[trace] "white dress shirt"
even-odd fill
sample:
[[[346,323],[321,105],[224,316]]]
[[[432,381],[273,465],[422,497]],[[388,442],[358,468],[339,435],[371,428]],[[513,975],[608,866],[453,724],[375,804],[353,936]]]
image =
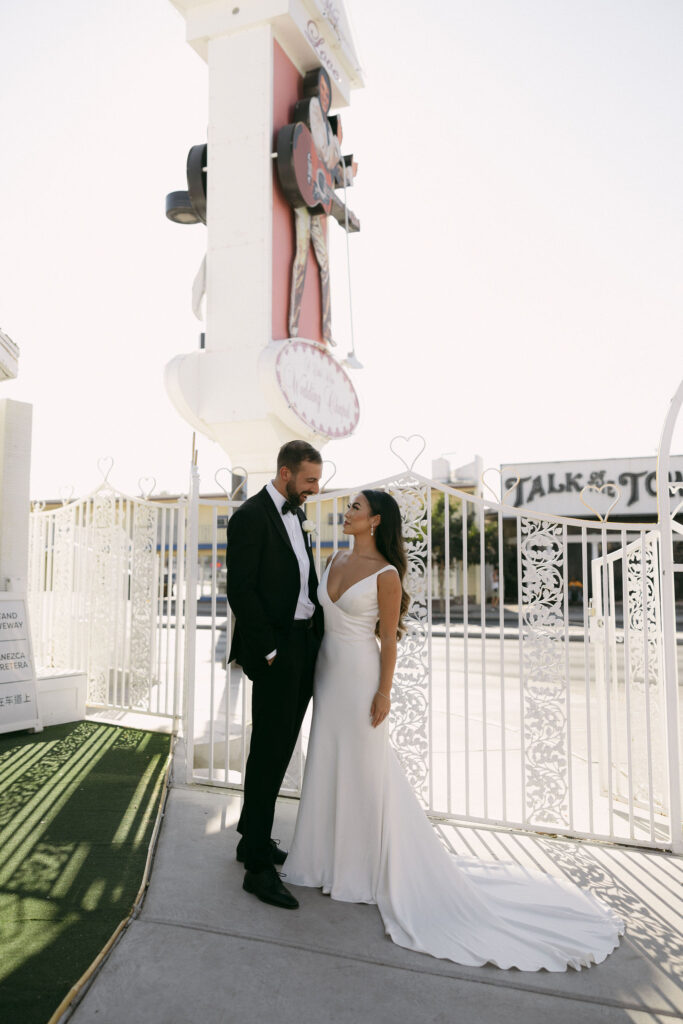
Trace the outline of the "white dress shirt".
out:
[[[266,489],[278,513],[281,517],[299,564],[300,576],[300,588],[295,613],[295,620],[310,619],[315,611],[315,607],[309,596],[308,587],[310,564],[303,532],[297,514],[289,512],[282,516],[282,507],[287,499],[278,492],[270,480],[266,485]],[[267,660],[275,656],[277,652],[273,651],[267,656]]]

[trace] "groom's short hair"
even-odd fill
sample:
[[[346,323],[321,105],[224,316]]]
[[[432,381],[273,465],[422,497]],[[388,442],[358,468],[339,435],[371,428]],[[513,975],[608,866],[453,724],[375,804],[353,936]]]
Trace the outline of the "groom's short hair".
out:
[[[322,463],[322,457],[319,451],[308,443],[302,440],[293,440],[284,444],[279,450],[277,460],[277,468],[278,474],[282,467],[287,467],[292,473],[296,473],[303,461],[307,461],[317,463]]]

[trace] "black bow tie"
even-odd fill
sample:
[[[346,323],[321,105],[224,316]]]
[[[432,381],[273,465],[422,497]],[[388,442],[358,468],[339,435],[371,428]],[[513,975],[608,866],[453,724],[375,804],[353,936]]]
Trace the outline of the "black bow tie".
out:
[[[282,507],[282,516],[290,512],[298,514],[300,507],[298,503],[292,501],[286,500]]]

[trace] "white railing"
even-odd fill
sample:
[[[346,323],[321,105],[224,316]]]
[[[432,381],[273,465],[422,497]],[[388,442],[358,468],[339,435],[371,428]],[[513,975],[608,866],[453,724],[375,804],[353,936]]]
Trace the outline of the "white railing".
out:
[[[29,593],[34,650],[38,671],[72,670],[85,672],[88,680],[87,702],[91,707],[116,708],[180,719],[182,708],[182,662],[185,639],[183,615],[186,498],[170,504],[127,496],[109,486],[106,480],[93,494],[51,510],[35,510],[30,517],[29,560]]]
[[[400,505],[408,560],[407,585],[412,601],[397,664],[390,726],[392,740],[413,787],[430,815],[681,851],[681,772],[675,589],[674,541],[683,531],[676,517],[683,506],[676,485],[668,486],[670,436],[683,399],[682,384],[667,415],[658,462],[658,524],[543,516],[482,495],[467,493],[418,474],[407,460],[396,474],[365,486],[392,492]],[[188,498],[168,503],[122,495],[105,481],[92,495],[50,511],[34,511],[31,520],[30,597],[36,661],[45,668],[87,671],[90,704],[182,718],[188,749],[188,780],[241,787],[250,736],[250,681],[227,661],[233,622],[226,598],[226,526],[242,495],[226,490],[222,498],[200,498],[198,469],[193,464]],[[327,556],[348,543],[341,530],[342,513],[353,489],[326,491],[307,503],[307,516],[316,523],[315,554],[319,576]],[[308,723],[285,779],[284,791],[296,794],[300,789]]]
[[[659,562],[647,553],[659,549],[659,534],[652,524],[595,522],[534,514],[426,479],[406,465],[402,473],[367,485],[390,490],[401,506],[409,560],[408,585],[413,600],[397,666],[391,722],[392,738],[409,778],[430,815],[671,849],[680,842],[680,817],[675,814],[679,764],[667,743],[669,724],[663,670],[663,620],[659,610]],[[218,785],[241,786],[249,737],[250,683],[235,666],[224,672],[222,660],[229,648],[232,620],[215,572],[209,590],[210,610],[197,634],[202,652],[196,662],[193,778]],[[320,575],[327,555],[347,543],[338,520],[350,493],[347,489],[322,494],[308,502],[306,515],[316,523],[316,562]],[[196,503],[206,529],[209,515],[213,564],[224,540],[223,525],[238,503],[226,500]],[[500,579],[498,607],[470,599],[474,566],[478,594],[487,595],[494,568]],[[296,751],[284,788],[296,794],[300,783],[303,753]],[[441,593],[432,593],[437,574]]]
[[[674,836],[673,847],[678,853],[683,850],[680,832],[682,812],[681,789],[681,739],[679,683],[676,631],[676,619],[675,574],[683,572],[683,565],[674,561],[674,532],[680,537],[681,528],[675,517],[683,508],[680,484],[670,484],[671,441],[683,401],[683,381],[672,399],[664,424],[658,452],[657,476],[658,527],[660,532],[661,560],[662,655],[665,686],[666,754],[670,769],[670,813]]]
[[[238,666],[230,666],[227,661],[233,628],[233,617],[226,598],[227,578],[223,569],[228,519],[242,502],[226,494],[224,498],[199,498],[199,478],[195,470],[188,520],[190,530],[201,536],[200,565],[193,570],[202,580],[199,599],[193,606],[196,625],[193,644],[187,646],[185,671],[188,684],[188,705],[185,721],[188,779],[219,785],[242,785],[250,736],[251,683]],[[189,635],[192,611],[188,602],[187,628]],[[188,571],[188,587],[193,585]],[[289,791],[299,791],[289,783]]]

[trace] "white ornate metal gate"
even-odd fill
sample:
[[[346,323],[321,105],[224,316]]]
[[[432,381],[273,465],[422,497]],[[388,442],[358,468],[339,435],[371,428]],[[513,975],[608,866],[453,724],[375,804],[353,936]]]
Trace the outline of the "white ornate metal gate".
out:
[[[395,496],[401,507],[408,558],[408,586],[412,602],[396,667],[390,736],[413,786],[430,815],[506,825],[517,828],[666,848],[680,846],[679,755],[670,738],[679,734],[666,693],[677,695],[675,678],[664,681],[663,583],[657,553],[663,543],[660,530],[649,524],[623,524],[541,516],[424,478],[406,463],[398,475],[365,485],[384,488]],[[241,785],[249,735],[249,683],[235,667],[223,674],[212,638],[210,651],[196,661],[203,677],[195,692],[190,778],[220,785]],[[341,514],[353,489],[323,493],[307,503],[307,517],[316,522],[316,556],[319,574],[328,555],[346,543],[340,527]],[[303,755],[299,750],[290,767],[285,789],[298,793]],[[495,607],[486,603],[494,568],[500,579],[500,603]],[[227,497],[212,511],[215,524],[239,504]],[[229,639],[232,618],[227,607],[225,628]]]
[[[680,484],[669,486],[668,452],[675,419],[683,399],[682,384],[667,416],[658,463],[658,524],[617,523],[537,515],[501,500],[461,491],[418,474],[409,459],[395,475],[365,486],[384,488],[395,496],[402,511],[411,606],[397,664],[390,735],[415,791],[430,815],[678,850],[682,849],[678,679],[674,576],[683,566],[675,564],[673,538],[682,536]],[[45,667],[87,671],[90,703],[182,718],[188,749],[188,779],[224,786],[241,786],[249,740],[250,683],[235,666],[225,665],[233,625],[217,555],[240,494],[226,492],[222,499],[200,499],[198,471],[193,466],[189,498],[168,504],[122,495],[105,482],[92,495],[54,510],[33,512],[31,526],[30,593],[36,660]],[[343,508],[357,488],[324,492],[308,503],[307,516],[316,522],[315,551],[319,574],[328,555],[347,542],[340,529]],[[210,548],[208,614],[197,618],[200,520],[204,545]],[[296,751],[285,782],[287,792],[299,792],[307,726],[302,747]],[[494,572],[499,578],[498,604],[488,603]]]
[[[113,488],[106,481],[90,495],[52,510],[34,510],[30,519],[29,592],[34,650],[39,670],[73,670],[87,673],[89,705],[179,718],[182,712],[184,635],[185,524],[187,500],[165,503],[127,496]]]
[[[666,759],[666,697],[663,667],[659,535],[651,531],[628,544],[593,562],[594,618],[591,623],[598,694],[600,745],[601,792],[627,805],[629,815],[636,810],[667,814],[669,807]],[[615,612],[619,588],[615,576],[615,567],[621,567],[623,623],[617,623]],[[641,724],[639,728],[632,728],[633,722]]]

